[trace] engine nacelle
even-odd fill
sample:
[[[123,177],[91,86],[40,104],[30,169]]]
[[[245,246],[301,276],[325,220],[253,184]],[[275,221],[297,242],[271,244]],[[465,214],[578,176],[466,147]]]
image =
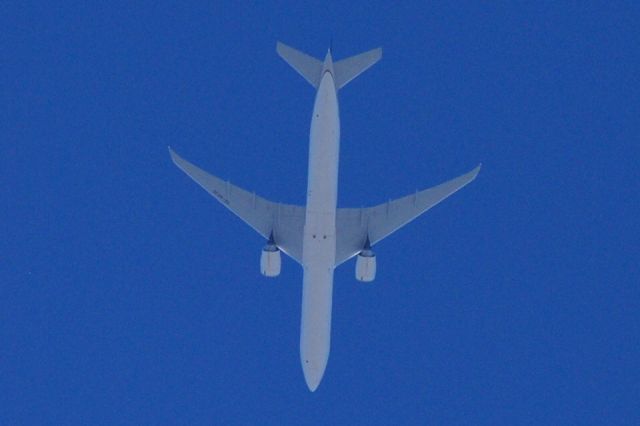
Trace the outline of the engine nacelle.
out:
[[[357,257],[356,264],[356,269],[355,273],[357,281],[366,282],[370,282],[374,280],[376,275],[376,260],[375,253],[369,249],[365,249],[360,252]]]
[[[262,274],[267,277],[275,277],[279,275],[281,270],[281,254],[279,248],[274,244],[267,244],[262,250],[260,262],[260,269]]]

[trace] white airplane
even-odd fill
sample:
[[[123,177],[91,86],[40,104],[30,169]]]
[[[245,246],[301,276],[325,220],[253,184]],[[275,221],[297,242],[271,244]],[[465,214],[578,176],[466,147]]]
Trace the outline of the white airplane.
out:
[[[317,90],[311,121],[308,172],[307,207],[272,202],[211,175],[182,158],[169,148],[173,162],[192,179],[268,241],[262,250],[260,265],[261,273],[269,278],[278,276],[281,269],[281,251],[303,266],[303,288],[301,321],[300,354],[305,380],[310,392],[316,390],[324,374],[329,356],[332,306],[333,274],[336,267],[356,255],[355,279],[365,282],[373,281],[376,273],[376,259],[372,246],[472,181],[479,172],[480,166],[459,177],[431,188],[416,192],[407,196],[368,208],[337,208],[338,168],[340,132],[338,109],[338,90],[381,59],[382,51],[378,48],[334,63],[330,50],[323,61],[318,60],[281,43],[277,43],[277,53]]]

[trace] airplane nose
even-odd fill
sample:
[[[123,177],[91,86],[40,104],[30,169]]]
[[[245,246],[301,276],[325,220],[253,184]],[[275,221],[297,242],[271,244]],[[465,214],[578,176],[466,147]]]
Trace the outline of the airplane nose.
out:
[[[317,389],[323,377],[326,367],[326,362],[322,363],[313,360],[307,359],[302,360],[303,367],[303,371],[306,383],[310,391],[313,392]]]

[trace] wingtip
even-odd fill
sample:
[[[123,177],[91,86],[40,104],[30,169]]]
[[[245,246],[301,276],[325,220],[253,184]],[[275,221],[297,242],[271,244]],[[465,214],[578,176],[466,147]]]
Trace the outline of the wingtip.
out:
[[[178,154],[170,147],[172,146],[169,146],[167,147],[170,154],[171,160],[176,164],[178,164],[178,160],[182,159],[178,156]]]
[[[482,167],[482,163],[479,163],[471,172],[471,173],[474,179],[477,175],[478,175]]]

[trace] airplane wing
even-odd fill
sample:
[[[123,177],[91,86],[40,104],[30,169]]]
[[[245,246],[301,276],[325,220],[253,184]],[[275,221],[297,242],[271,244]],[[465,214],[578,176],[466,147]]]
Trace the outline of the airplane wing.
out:
[[[478,165],[475,169],[461,176],[431,188],[369,208],[338,208],[336,218],[336,266],[356,255],[364,248],[367,238],[369,238],[370,245],[373,245],[422,214],[475,179],[482,165]]]
[[[300,264],[302,260],[302,243],[305,214],[305,207],[278,203],[274,203],[208,173],[184,159],[169,148],[172,160],[180,169],[222,204],[266,239],[270,237],[272,233],[276,245],[284,252]]]

